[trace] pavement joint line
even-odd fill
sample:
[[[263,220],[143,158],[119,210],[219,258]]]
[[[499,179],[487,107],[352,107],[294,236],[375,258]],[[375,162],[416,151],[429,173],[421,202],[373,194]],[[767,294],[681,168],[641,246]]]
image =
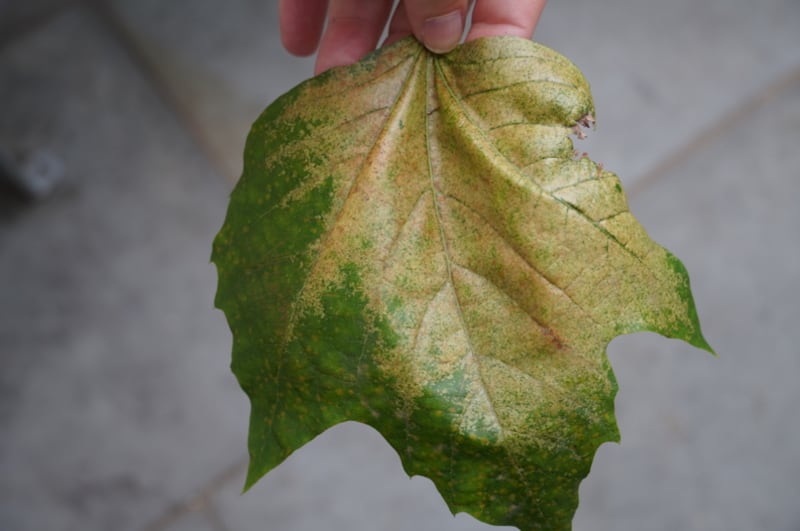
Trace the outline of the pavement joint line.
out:
[[[742,100],[730,110],[726,112],[706,126],[701,128],[683,144],[655,163],[651,169],[643,173],[642,177],[633,182],[627,189],[627,194],[629,198],[641,193],[692,156],[700,152],[710,145],[726,132],[739,125],[765,106],[779,98],[785,92],[800,84],[800,63],[775,76],[762,88]]]
[[[172,88],[170,84],[160,73],[150,60],[131,31],[127,28],[121,17],[107,0],[82,0],[82,4],[86,5],[91,10],[113,35],[135,67],[164,103],[173,113],[195,145],[210,164],[216,174],[220,176],[229,189],[235,184],[236,176],[226,175],[226,166],[224,160],[205,133],[204,129],[193,113],[191,107],[183,103]]]
[[[212,527],[214,531],[229,531],[229,529],[224,522],[219,513],[215,504],[211,500],[206,508],[206,517]]]
[[[223,486],[237,479],[242,478],[246,470],[249,459],[245,457],[236,461],[211,479],[192,497],[176,503],[167,508],[160,516],[144,527],[142,531],[163,531],[189,513],[203,511],[216,531],[228,531],[213,505],[213,496]]]

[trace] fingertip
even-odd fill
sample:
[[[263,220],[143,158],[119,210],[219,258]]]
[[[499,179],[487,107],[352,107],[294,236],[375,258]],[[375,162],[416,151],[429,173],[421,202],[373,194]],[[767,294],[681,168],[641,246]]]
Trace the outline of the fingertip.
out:
[[[466,41],[471,41],[482,37],[501,36],[514,36],[529,39],[532,35],[532,31],[528,31],[525,27],[513,24],[498,24],[476,23],[474,21],[466,38]]]
[[[427,18],[423,23],[421,31],[421,39],[424,45],[431,51],[435,53],[445,53],[450,51],[457,46],[463,34],[464,26],[464,13],[459,10],[455,10],[443,15]]]
[[[281,40],[284,47],[289,53],[299,56],[309,56],[315,52],[319,44],[327,9],[327,0],[279,0],[279,20]]]
[[[281,38],[284,48],[291,54],[300,57],[306,57],[314,54],[318,48],[319,42],[319,38],[304,40],[298,40],[292,37],[286,37],[283,33]]]
[[[392,0],[340,0],[331,4],[327,27],[321,40],[315,70],[316,75],[333,67],[349,64],[356,62],[369,52],[374,50],[391,11]]]
[[[469,0],[404,0],[405,12],[411,31],[424,46],[434,53],[446,53],[457,46],[463,35],[469,4]]]
[[[379,37],[375,31],[364,31],[365,24],[362,19],[338,18],[330,21],[327,29],[321,41],[315,67],[315,75],[334,67],[355,63],[374,48]]]
[[[508,35],[531,39],[547,0],[529,0],[514,2],[510,2],[506,0],[477,0],[473,11],[472,24],[466,39],[468,41],[483,37]]]

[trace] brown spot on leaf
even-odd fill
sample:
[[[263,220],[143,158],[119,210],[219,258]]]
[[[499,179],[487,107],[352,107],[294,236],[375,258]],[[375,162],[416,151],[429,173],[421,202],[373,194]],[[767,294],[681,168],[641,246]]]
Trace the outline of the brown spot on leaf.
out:
[[[564,350],[565,346],[562,340],[558,334],[550,327],[546,327],[544,330],[544,334],[553,345],[559,350]]]

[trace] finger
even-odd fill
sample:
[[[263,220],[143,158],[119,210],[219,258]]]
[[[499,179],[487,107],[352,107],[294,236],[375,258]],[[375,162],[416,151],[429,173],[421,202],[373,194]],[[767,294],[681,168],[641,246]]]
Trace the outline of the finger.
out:
[[[530,39],[547,0],[476,0],[472,18],[472,24],[466,40],[473,40],[480,37],[506,35],[512,35]]]
[[[404,0],[406,14],[413,33],[428,49],[435,53],[444,53],[453,49],[459,42],[463,34],[464,26],[470,0]]]
[[[411,27],[407,14],[404,3],[400,2],[392,17],[388,30],[388,34],[382,46],[387,46],[413,33]]]
[[[304,56],[313,54],[319,43],[327,8],[328,0],[279,0],[279,19],[282,42],[287,51],[295,55]]]
[[[322,38],[315,68],[317,74],[335,66],[350,64],[357,61],[368,52],[374,49],[383,30],[391,10],[392,0],[331,0],[329,8],[328,25]]]

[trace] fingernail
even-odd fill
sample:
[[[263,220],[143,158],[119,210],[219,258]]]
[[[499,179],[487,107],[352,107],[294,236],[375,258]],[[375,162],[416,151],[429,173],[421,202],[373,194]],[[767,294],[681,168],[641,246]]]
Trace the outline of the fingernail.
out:
[[[461,11],[457,10],[447,14],[427,19],[423,24],[422,33],[423,44],[430,50],[435,53],[446,53],[453,49],[458,43],[463,32],[463,20]]]

